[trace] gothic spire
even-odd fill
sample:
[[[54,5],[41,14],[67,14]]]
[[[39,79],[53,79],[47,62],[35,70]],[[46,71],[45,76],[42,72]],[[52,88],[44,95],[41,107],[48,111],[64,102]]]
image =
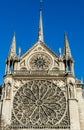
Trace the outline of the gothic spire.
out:
[[[70,48],[68,40],[66,33],[64,33],[64,54],[66,58],[71,58],[72,57]]]
[[[16,55],[16,43],[15,32],[14,33],[14,37],[13,35],[12,41],[9,52],[9,58],[14,58]]]
[[[43,34],[43,30],[42,17],[42,0],[40,0],[40,14],[39,27],[38,36],[38,40],[43,42],[44,41]]]

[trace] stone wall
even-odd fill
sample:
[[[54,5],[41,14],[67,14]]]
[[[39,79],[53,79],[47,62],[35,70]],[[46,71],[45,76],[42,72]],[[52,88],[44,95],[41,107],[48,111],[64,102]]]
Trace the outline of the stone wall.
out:
[[[81,88],[77,88],[77,92],[78,104],[79,115],[80,125],[81,130],[84,130],[84,101],[83,92],[84,90]]]

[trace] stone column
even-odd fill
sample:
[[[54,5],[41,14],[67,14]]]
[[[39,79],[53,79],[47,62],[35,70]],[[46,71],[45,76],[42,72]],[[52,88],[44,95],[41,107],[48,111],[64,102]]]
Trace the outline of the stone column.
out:
[[[78,107],[78,103],[77,99],[69,99],[69,105],[70,115],[70,119],[71,129],[69,130],[80,130],[80,125],[79,118]]]

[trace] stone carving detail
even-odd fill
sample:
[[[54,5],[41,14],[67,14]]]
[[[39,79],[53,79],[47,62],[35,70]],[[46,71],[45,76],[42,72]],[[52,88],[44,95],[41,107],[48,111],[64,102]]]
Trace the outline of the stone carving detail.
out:
[[[62,91],[66,91],[66,83],[64,81],[60,80],[53,80],[53,83],[60,87]]]
[[[57,80],[57,86],[61,87],[65,87],[66,86],[65,82],[64,82],[61,80]]]
[[[10,99],[11,93],[11,85],[12,84],[8,83],[5,88],[6,88],[6,99]]]
[[[14,122],[19,122],[19,127],[22,126],[30,128],[32,127],[35,128],[48,128],[48,127],[52,128],[56,127],[56,125],[60,123],[64,116],[66,112],[66,100],[65,96],[63,92],[58,86],[53,83],[49,81],[41,80],[33,80],[35,81],[31,81],[21,87],[20,88],[17,92],[14,98],[13,105],[13,112],[12,121],[12,125],[18,125]]]
[[[51,57],[46,54],[40,53],[42,54],[37,53],[31,57],[29,63],[29,64],[31,68],[31,69],[36,70],[44,70],[42,69],[47,70],[48,70],[52,62]]]
[[[70,81],[68,85],[69,87],[69,96],[71,99],[75,98],[74,95],[74,84]]]
[[[20,87],[21,86],[25,84],[25,83],[29,81],[27,80],[15,80],[14,85],[14,91],[17,91]]]
[[[6,122],[2,119],[1,118],[0,126],[0,130],[11,130],[11,129],[10,125],[6,124]]]
[[[2,88],[2,94],[1,99],[4,99],[5,97],[5,83]]]

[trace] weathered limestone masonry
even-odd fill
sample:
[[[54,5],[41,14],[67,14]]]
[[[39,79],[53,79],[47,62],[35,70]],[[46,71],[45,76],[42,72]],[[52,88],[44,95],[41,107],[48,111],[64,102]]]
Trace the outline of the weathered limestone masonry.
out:
[[[2,86],[2,92],[0,104],[0,130],[41,130],[39,129],[46,130],[84,130],[84,95],[82,87],[83,87],[83,82],[75,77],[74,70],[74,60],[73,60],[68,40],[66,33],[64,35],[64,51],[63,55],[60,48],[59,51],[59,56],[57,55],[45,44],[43,35],[42,16],[42,7],[40,10],[40,17],[39,26],[38,39],[36,43],[24,54],[21,57],[21,51],[19,47],[18,54],[17,56],[16,51],[16,41],[15,32],[14,34],[9,52],[9,54],[6,60],[6,65],[4,78],[4,82]]]

